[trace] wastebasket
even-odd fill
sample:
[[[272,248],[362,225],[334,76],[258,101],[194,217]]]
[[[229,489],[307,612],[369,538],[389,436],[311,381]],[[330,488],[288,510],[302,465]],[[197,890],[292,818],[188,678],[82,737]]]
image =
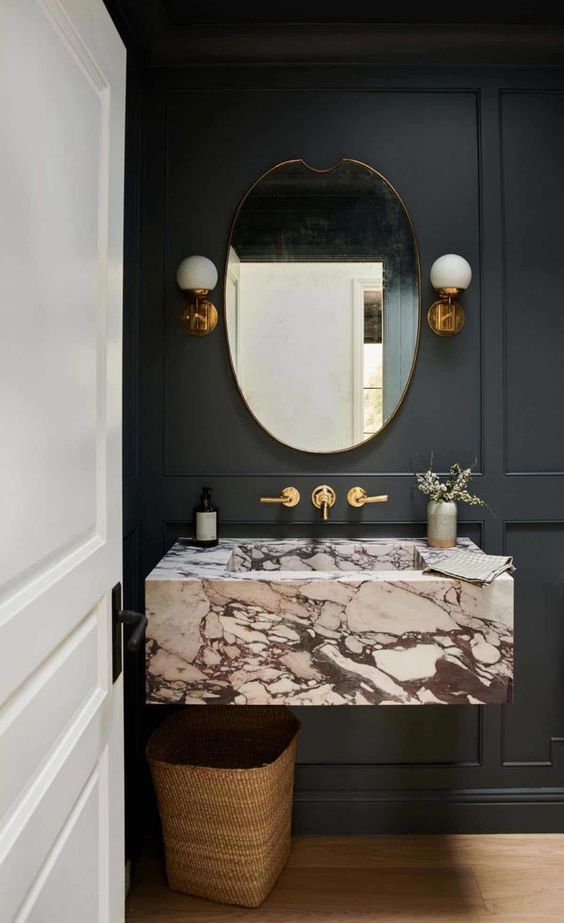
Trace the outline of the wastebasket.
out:
[[[226,903],[256,908],[266,899],[289,855],[295,758],[299,722],[287,708],[275,706],[203,706],[186,706],[165,720],[151,735],[146,752],[156,791],[163,832],[168,883],[172,889]]]

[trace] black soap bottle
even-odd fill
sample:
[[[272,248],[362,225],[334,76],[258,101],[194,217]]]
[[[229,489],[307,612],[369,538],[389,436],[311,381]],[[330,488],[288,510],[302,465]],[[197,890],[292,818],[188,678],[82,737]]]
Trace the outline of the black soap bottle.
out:
[[[212,547],[218,545],[218,535],[217,528],[218,510],[212,505],[211,496],[211,488],[204,486],[200,504],[194,508],[194,544],[200,547]]]

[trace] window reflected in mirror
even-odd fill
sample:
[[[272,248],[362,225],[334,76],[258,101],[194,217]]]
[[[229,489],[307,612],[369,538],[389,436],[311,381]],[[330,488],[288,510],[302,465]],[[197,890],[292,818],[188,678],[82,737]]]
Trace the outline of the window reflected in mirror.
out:
[[[362,350],[363,372],[363,415],[362,438],[364,439],[378,432],[383,424],[383,402],[382,397],[383,379],[382,309],[383,305],[381,276],[378,287],[365,287],[363,294],[363,339]]]

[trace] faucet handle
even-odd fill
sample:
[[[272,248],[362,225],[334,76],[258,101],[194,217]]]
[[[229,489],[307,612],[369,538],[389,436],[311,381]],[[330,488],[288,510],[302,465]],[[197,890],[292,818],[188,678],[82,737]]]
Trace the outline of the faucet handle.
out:
[[[350,506],[357,508],[363,507],[366,503],[372,503],[387,502],[389,498],[387,494],[374,496],[368,496],[366,490],[358,486],[350,488],[347,494],[347,500]]]
[[[280,504],[289,508],[297,506],[300,501],[300,492],[294,487],[290,486],[283,489],[279,497],[260,497],[260,502],[270,504]]]

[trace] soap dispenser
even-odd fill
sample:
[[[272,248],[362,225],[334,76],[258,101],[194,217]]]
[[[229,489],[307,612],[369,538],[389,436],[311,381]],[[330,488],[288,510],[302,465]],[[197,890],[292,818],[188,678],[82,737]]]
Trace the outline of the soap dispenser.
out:
[[[217,509],[212,505],[211,496],[211,488],[204,486],[201,498],[200,504],[194,508],[194,544],[200,547],[212,547],[218,545],[217,526],[217,520],[218,516]]]

